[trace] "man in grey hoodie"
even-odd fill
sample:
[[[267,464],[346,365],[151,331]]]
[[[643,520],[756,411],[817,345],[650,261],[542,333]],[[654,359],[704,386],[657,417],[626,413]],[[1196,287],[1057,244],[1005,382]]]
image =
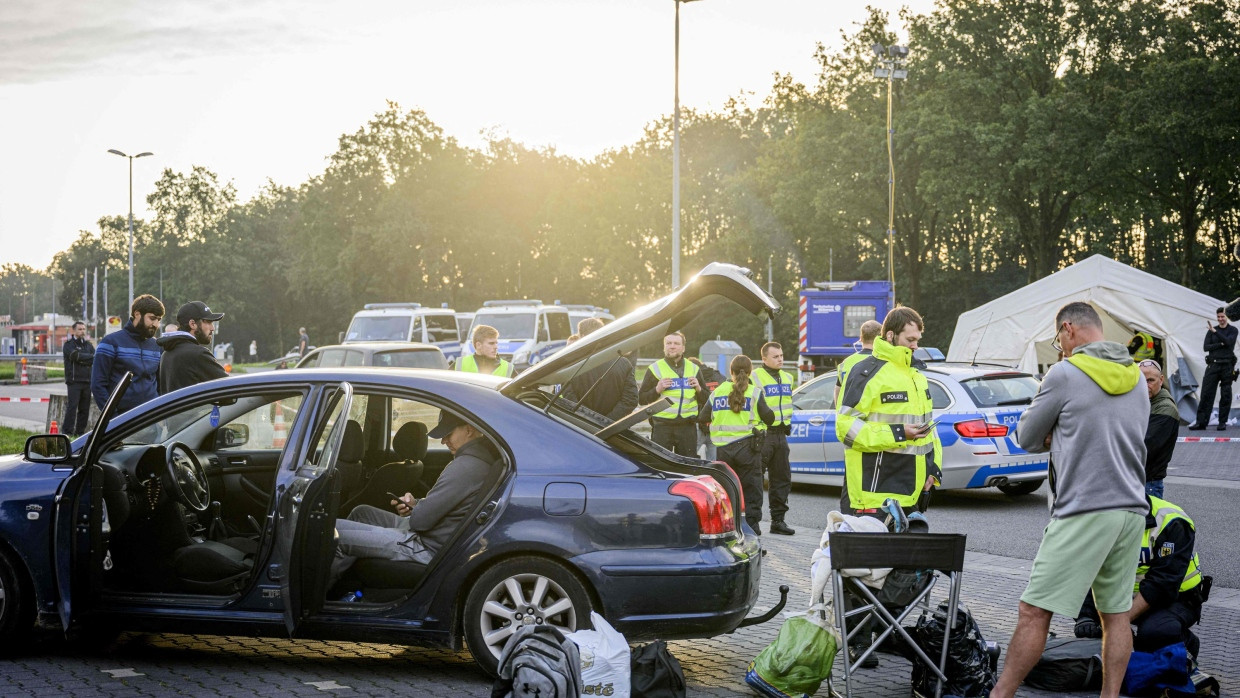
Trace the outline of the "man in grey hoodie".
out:
[[[1019,607],[1019,616],[1003,672],[990,696],[1011,697],[1043,652],[1053,612],[1073,618],[1091,589],[1103,626],[1103,684],[1100,697],[1117,697],[1133,645],[1128,617],[1136,575],[1131,560],[1138,554],[1148,506],[1144,494],[1145,434],[1150,405],[1143,376],[1122,344],[1104,340],[1100,316],[1087,302],[1072,302],[1060,309],[1056,317],[1055,346],[1066,358],[1049,369],[1038,393],[1018,423],[1017,442],[1028,452],[1051,452],[1050,481],[1052,514]]]

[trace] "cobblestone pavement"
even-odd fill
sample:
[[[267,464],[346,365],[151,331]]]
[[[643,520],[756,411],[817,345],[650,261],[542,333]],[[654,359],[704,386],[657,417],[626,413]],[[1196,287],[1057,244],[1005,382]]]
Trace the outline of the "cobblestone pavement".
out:
[[[105,649],[95,649],[49,641],[34,646],[28,653],[0,661],[0,696],[160,696],[169,695],[224,696],[394,695],[487,696],[491,682],[477,670],[468,654],[393,645],[163,634],[126,633]],[[778,633],[780,618],[730,635],[704,640],[675,641],[668,644],[687,674],[690,696],[753,696],[742,680],[747,663]],[[1014,626],[1016,603],[1028,576],[1030,561],[981,553],[968,553],[961,598],[976,617],[986,638],[1006,645]],[[1240,696],[1240,590],[1216,588],[1203,624],[1196,629],[1202,640],[1201,667],[1219,679],[1225,695]],[[789,610],[808,606],[808,562],[818,536],[806,529],[793,537],[763,536],[769,553],[765,559],[760,611],[777,601],[779,584],[790,585]],[[910,663],[890,655],[881,655],[881,667],[856,674],[855,696],[910,696]],[[1062,636],[1071,636],[1071,620],[1056,617],[1051,629]],[[1047,692],[1023,689],[1020,696],[1050,696]],[[942,582],[935,592],[935,603],[947,594]]]

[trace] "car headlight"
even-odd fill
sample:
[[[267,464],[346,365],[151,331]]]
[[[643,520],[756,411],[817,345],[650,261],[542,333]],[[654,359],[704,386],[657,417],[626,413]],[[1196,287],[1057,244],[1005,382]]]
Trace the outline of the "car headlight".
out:
[[[526,350],[514,352],[512,363],[517,364],[522,364],[527,363],[529,358],[530,352]]]

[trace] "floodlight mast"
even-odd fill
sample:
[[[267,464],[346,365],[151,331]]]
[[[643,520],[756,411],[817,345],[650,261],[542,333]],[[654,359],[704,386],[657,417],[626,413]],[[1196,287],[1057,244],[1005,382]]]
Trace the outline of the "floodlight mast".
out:
[[[894,307],[896,286],[894,278],[894,198],[895,186],[894,163],[893,94],[893,82],[897,79],[906,79],[909,73],[905,67],[909,51],[907,47],[895,45],[886,46],[877,43],[872,45],[872,49],[879,63],[879,67],[875,68],[874,75],[887,81],[886,135],[889,173],[888,187],[889,215],[887,231],[888,253],[887,263],[890,288],[890,307]]]

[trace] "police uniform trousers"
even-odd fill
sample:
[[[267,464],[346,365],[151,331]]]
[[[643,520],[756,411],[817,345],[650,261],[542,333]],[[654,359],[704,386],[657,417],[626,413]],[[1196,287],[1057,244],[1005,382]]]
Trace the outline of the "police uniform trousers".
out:
[[[681,421],[653,418],[651,441],[679,455],[698,459],[697,446],[697,434],[698,430],[696,422],[688,419]]]
[[[1201,382],[1201,398],[1197,414],[1197,424],[1201,426],[1207,426],[1214,403],[1216,388],[1219,393],[1219,402],[1218,409],[1220,425],[1226,424],[1232,402],[1232,374],[1235,364],[1231,362],[1210,362],[1207,367]]]
[[[1154,652],[1169,645],[1183,642],[1191,655],[1195,658],[1200,646],[1200,640],[1189,628],[1200,621],[1202,605],[1199,588],[1179,593],[1179,597],[1167,606],[1155,609],[1151,608],[1134,621],[1133,649],[1142,652]],[[1099,618],[1093,602],[1093,594],[1088,594],[1078,617],[1087,617],[1097,622]]]
[[[717,458],[732,467],[740,480],[746,509],[745,518],[752,528],[757,531],[762,517],[763,481],[762,454],[753,436],[747,436],[717,448]]]
[[[771,426],[767,431],[764,447],[763,463],[769,478],[769,506],[772,522],[783,521],[788,510],[788,498],[791,487],[791,475],[786,426]]]

